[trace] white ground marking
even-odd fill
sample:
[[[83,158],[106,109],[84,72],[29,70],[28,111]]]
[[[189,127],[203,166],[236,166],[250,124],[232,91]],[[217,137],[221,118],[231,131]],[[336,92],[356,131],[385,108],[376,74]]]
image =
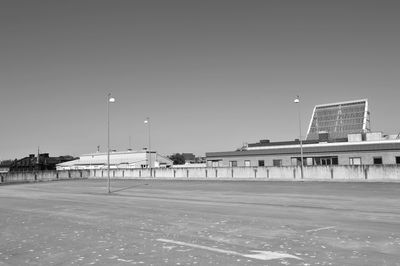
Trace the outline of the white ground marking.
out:
[[[331,229],[336,227],[334,226],[330,226],[328,227],[319,228],[315,229],[308,230],[305,232],[315,232],[323,230],[326,230]]]
[[[259,260],[272,260],[277,259],[290,258],[299,260],[303,260],[301,258],[293,255],[282,253],[267,251],[253,250],[249,251],[257,254],[245,254],[234,251],[220,249],[218,248],[210,247],[194,244],[166,239],[157,239],[157,241],[176,244],[178,245],[191,247],[210,251],[230,255],[240,256]]]

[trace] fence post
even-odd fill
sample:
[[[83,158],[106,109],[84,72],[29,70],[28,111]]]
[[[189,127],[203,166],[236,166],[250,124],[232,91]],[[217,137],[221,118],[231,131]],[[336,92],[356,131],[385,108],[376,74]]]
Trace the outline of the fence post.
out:
[[[335,178],[334,177],[334,172],[333,168],[330,168],[331,175],[331,179]]]
[[[364,175],[366,181],[368,178],[368,166],[364,166]]]
[[[257,178],[257,169],[255,167],[254,172],[254,178]]]
[[[293,171],[293,178],[296,179],[296,168],[294,168]]]
[[[269,180],[269,169],[267,169],[267,177]]]
[[[205,169],[205,176],[207,179],[208,175],[208,171],[209,170]]]
[[[231,176],[233,179],[234,175],[234,171],[232,167],[231,172]]]
[[[218,169],[215,169],[215,176],[217,179],[218,175]]]

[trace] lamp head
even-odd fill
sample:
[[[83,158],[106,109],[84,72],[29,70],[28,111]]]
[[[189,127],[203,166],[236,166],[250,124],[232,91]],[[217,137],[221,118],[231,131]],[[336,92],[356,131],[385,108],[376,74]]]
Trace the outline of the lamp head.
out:
[[[294,103],[299,103],[300,101],[299,97],[298,95],[294,101]]]
[[[110,103],[114,103],[115,102],[115,98],[114,97],[110,97],[109,100]]]

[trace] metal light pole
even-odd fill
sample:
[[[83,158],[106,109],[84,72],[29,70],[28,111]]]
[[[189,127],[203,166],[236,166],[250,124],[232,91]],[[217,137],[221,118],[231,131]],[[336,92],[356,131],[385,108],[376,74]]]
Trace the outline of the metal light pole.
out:
[[[115,102],[115,98],[111,97],[111,93],[108,93],[107,98],[107,127],[108,131],[107,138],[107,166],[108,184],[108,193],[111,193],[110,186],[110,110],[110,106],[109,108],[110,103],[114,103]]]
[[[148,147],[149,157],[148,161],[149,163],[150,177],[152,177],[152,166],[151,149],[151,132],[150,119],[148,116],[144,122],[146,125],[147,123],[148,129]]]
[[[302,180],[304,176],[303,169],[304,164],[303,153],[303,145],[302,138],[301,121],[300,103],[300,101],[299,97],[298,95],[294,101],[294,103],[298,104],[298,113],[299,129],[299,133],[300,147],[301,165],[301,178]]]

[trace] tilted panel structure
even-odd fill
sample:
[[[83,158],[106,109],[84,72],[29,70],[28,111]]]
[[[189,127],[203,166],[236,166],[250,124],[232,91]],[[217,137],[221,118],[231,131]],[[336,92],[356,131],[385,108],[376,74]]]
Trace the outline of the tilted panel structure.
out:
[[[319,132],[328,132],[329,136],[329,139],[336,139],[347,138],[347,134],[370,132],[369,123],[368,101],[365,99],[361,100],[319,105],[315,106],[307,134],[307,140],[319,139]]]

